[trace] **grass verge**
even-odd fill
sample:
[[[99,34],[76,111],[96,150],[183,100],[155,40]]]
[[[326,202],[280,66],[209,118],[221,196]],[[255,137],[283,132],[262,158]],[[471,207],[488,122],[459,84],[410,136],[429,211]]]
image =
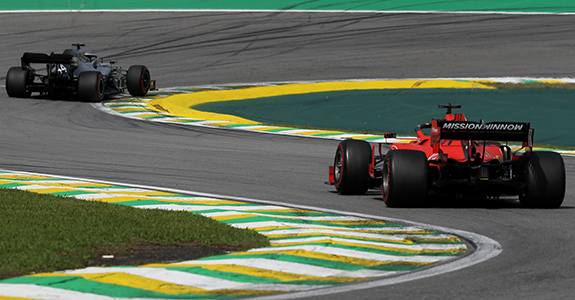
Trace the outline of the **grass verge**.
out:
[[[267,238],[254,231],[235,228],[203,216],[181,211],[148,210],[101,202],[87,201],[64,197],[40,194],[18,190],[0,189],[0,254],[2,261],[0,265],[0,279],[22,275],[34,272],[46,272],[87,266],[95,258],[105,254],[119,255],[129,255],[130,251],[140,245],[194,245],[200,247],[217,247],[235,251],[263,247],[269,245]]]

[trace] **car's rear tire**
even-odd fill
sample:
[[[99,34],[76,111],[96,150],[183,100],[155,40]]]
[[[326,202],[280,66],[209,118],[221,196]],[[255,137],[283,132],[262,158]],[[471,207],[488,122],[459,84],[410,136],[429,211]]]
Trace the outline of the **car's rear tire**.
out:
[[[6,78],[6,91],[9,97],[24,98],[28,98],[31,96],[31,92],[27,89],[27,85],[32,81],[30,70],[26,69],[22,69],[22,67],[13,67],[9,69]]]
[[[80,101],[87,102],[99,102],[104,99],[105,89],[105,84],[103,76],[100,72],[94,71],[90,71],[86,72],[82,72],[78,77],[78,83],[77,94]]]
[[[386,205],[392,207],[419,207],[424,205],[427,197],[428,189],[428,163],[427,158],[424,152],[412,150],[393,150],[388,152],[386,156],[383,170],[382,189],[383,198]]]
[[[351,139],[340,142],[337,149],[334,161],[334,181],[336,189],[340,194],[349,195],[354,195],[365,194],[368,190],[370,181],[369,170],[369,166],[373,158],[370,144],[365,141]]]
[[[559,208],[564,200],[566,185],[565,165],[562,157],[559,153],[553,152],[534,151],[529,155],[525,155],[525,191],[520,196],[520,201],[522,206],[532,208]]]
[[[139,97],[144,96],[147,94],[151,86],[151,78],[149,70],[144,66],[136,65],[138,66],[131,66],[128,71],[126,85],[129,93],[133,96]]]

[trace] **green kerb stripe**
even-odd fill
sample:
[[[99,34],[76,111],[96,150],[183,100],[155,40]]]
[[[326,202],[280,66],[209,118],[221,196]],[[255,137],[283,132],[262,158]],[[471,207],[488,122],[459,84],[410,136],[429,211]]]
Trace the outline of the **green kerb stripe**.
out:
[[[26,184],[16,183],[9,183],[5,184],[0,184],[0,188],[14,188],[22,186],[26,186]]]
[[[384,262],[373,266],[369,266],[338,261],[309,257],[300,256],[281,253],[266,253],[258,255],[257,254],[247,255],[237,255],[231,254],[220,258],[232,259],[236,258],[243,259],[268,259],[278,261],[298,263],[347,271],[355,271],[365,269],[385,271],[404,271],[413,270],[428,264],[399,262]],[[212,260],[211,258],[199,259],[202,260]],[[225,264],[225,260],[222,260],[222,264]]]
[[[176,299],[229,299],[238,298],[237,296],[194,294],[183,294],[177,295],[154,292],[113,284],[102,283],[85,279],[81,277],[70,276],[40,277],[26,276],[7,279],[0,282],[0,283],[19,284],[30,284],[79,292],[118,298],[153,298]]]
[[[377,243],[381,243],[403,245],[408,245],[429,244],[444,245],[465,244],[460,240],[451,240],[433,241],[429,241],[412,242],[408,243],[389,240],[383,241],[379,241],[371,237],[367,238],[346,236],[347,237],[341,237],[337,236],[334,238],[338,238],[353,241],[358,241],[360,242],[365,241],[369,241]],[[284,237],[268,237],[268,240],[273,243],[273,241],[278,240],[283,240],[281,241],[293,239],[295,240],[299,239],[312,238],[321,238],[321,235],[296,235],[298,236]],[[385,235],[380,238],[385,239]],[[324,236],[329,237],[329,234]]]
[[[425,252],[416,251],[412,253],[406,251],[411,251],[407,248],[404,253],[404,251],[398,251],[384,250],[373,248],[357,246],[348,246],[344,245],[321,242],[313,243],[315,242],[311,242],[304,245],[324,246],[327,247],[358,251],[372,253],[387,255],[391,255],[401,257],[426,256],[459,256],[467,249],[457,250],[452,250],[449,252],[435,252],[432,250]],[[293,244],[288,246],[274,246],[274,251],[280,252],[282,248],[294,248]]]
[[[56,196],[64,196],[64,197],[68,196],[83,195],[88,194],[92,194],[95,192],[79,191],[63,191],[65,192],[60,192],[48,193],[48,194]]]
[[[170,270],[190,273],[200,275],[221,279],[233,281],[238,282],[248,283],[271,284],[282,284],[305,285],[317,285],[340,284],[342,281],[330,281],[328,280],[324,281],[304,280],[284,281],[275,279],[249,275],[245,274],[229,272],[225,272],[214,270],[205,269],[201,267],[167,267],[164,269]]]

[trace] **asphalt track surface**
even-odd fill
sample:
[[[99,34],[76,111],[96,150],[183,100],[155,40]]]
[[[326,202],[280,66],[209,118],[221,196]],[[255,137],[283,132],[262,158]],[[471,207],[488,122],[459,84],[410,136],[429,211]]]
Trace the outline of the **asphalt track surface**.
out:
[[[569,186],[563,208],[554,210],[521,209],[514,199],[487,202],[445,203],[422,209],[387,209],[378,193],[361,196],[340,197],[324,182],[338,142],[151,123],[105,114],[84,103],[38,99],[9,99],[2,88],[0,92],[0,166],[4,169],[36,172],[180,189],[300,204],[408,220],[473,232],[495,239],[503,246],[503,252],[499,256],[472,267],[428,278],[395,285],[337,294],[337,299],[520,299],[567,299],[575,292],[575,242],[572,223],[575,218],[573,186],[575,158],[565,157]],[[4,14],[0,19],[0,71],[18,65],[20,56],[26,51],[59,52],[72,43],[87,43],[87,50],[118,61],[122,65],[147,64],[160,87],[246,82],[377,78],[467,77],[515,76],[536,77],[573,77],[572,63],[575,35],[572,26],[575,16],[561,16],[401,14],[280,13],[104,13]],[[333,294],[313,299],[332,299]]]

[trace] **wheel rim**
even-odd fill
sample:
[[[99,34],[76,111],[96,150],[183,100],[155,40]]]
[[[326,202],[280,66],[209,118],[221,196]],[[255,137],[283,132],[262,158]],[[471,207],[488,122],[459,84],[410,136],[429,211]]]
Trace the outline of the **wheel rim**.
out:
[[[150,86],[150,74],[148,70],[146,69],[145,69],[142,76],[142,85],[143,91],[148,91]]]
[[[387,164],[385,164],[384,167],[382,177],[382,192],[384,201],[387,201],[389,190],[389,173]]]
[[[337,183],[339,183],[341,177],[343,164],[342,155],[342,151],[338,150],[336,154],[335,160],[334,175],[334,181]]]
[[[98,88],[97,86],[99,97],[102,98],[104,96],[105,88],[104,80],[101,74],[99,77],[98,84]]]

